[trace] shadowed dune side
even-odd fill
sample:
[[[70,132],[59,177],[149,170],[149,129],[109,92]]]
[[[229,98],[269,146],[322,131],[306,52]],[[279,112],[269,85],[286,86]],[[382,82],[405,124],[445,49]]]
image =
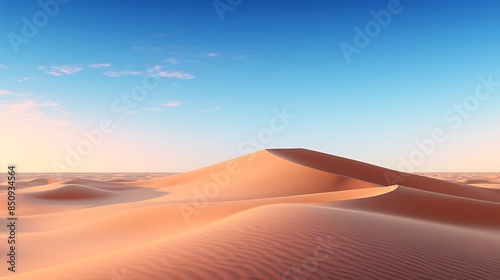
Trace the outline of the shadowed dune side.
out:
[[[372,183],[385,186],[397,184],[413,188],[434,192],[494,202],[500,202],[500,191],[491,189],[476,188],[468,185],[449,182],[423,176],[396,171],[365,163],[349,159],[304,149],[270,149],[269,152],[284,159],[312,168]]]
[[[405,217],[417,220],[433,222],[443,224],[462,226],[470,228],[474,227],[495,230],[500,230],[500,219],[492,219],[493,213],[500,213],[500,203],[489,202],[431,192],[407,187],[399,186],[396,190],[379,196],[362,199],[327,203],[327,205],[338,208],[354,210],[360,210],[368,212],[387,214],[400,217]]]
[[[324,207],[296,205],[258,207],[227,218],[211,226],[189,234],[171,239],[160,240],[139,246],[66,264],[4,278],[10,280],[33,279],[94,279],[111,279],[118,276],[128,279],[229,279],[421,279],[464,279],[491,280],[500,277],[500,238],[494,235],[384,215]]]
[[[26,193],[25,196],[28,197],[51,200],[84,200],[97,199],[109,197],[113,195],[113,193],[109,191],[96,189],[91,187],[86,186],[77,184],[67,184],[55,189],[45,191],[30,193]]]

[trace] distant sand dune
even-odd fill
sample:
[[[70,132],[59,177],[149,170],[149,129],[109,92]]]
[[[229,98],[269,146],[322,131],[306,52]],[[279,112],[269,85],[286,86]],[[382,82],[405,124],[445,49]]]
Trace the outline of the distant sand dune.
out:
[[[48,184],[52,184],[53,183],[58,182],[58,180],[54,179],[36,178],[34,179],[32,179],[24,181],[17,181],[15,185],[16,185],[16,188],[20,188],[19,189],[32,187],[41,186]],[[0,186],[5,187],[8,185],[5,183]]]
[[[118,182],[116,183],[128,182],[135,181],[131,179],[130,179],[114,178],[113,179],[105,180],[108,182]]]
[[[72,179],[68,180],[65,180],[60,183],[69,184],[77,184],[82,185],[89,186],[103,190],[111,191],[128,190],[133,188],[131,188],[123,185],[116,182],[112,182],[98,181],[86,179]]]
[[[487,184],[494,183],[494,181],[492,180],[473,179],[470,179],[465,182],[467,184]]]
[[[495,184],[489,183],[487,184],[473,184],[474,186],[488,189],[500,189],[500,184]]]
[[[59,200],[77,200],[94,199],[98,199],[108,197],[112,195],[112,192],[104,190],[101,190],[86,186],[77,184],[67,184],[55,189],[34,193],[30,193],[26,196],[42,199]]]

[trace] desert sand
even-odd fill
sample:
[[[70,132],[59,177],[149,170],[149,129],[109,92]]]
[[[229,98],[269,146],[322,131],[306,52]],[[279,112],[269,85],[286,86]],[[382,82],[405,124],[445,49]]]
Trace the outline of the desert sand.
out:
[[[5,230],[0,231],[2,261],[0,278],[8,280],[61,279],[103,279],[126,280],[137,279],[433,279],[500,279],[500,173],[441,173],[407,174],[348,159],[303,149],[279,149],[262,151],[189,172],[177,174],[161,173],[149,174],[135,173],[23,174],[21,169],[17,179],[18,220],[16,273],[8,272],[6,263],[7,235]],[[2,176],[0,197],[2,216],[6,216],[6,177]]]

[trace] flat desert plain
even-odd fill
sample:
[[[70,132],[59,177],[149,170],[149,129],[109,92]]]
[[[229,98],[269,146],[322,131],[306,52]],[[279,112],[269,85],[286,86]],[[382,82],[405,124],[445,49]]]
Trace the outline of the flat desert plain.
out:
[[[407,174],[344,158],[302,149],[278,149],[262,151],[189,172],[177,174],[160,173],[154,174],[129,173],[125,174],[93,173],[67,174],[26,174],[18,167],[17,182],[16,273],[7,270],[8,236],[7,228],[2,226],[0,238],[0,277],[7,280],[98,279],[128,280],[151,279],[440,279],[500,280],[500,173],[450,173]],[[7,217],[7,176],[2,176],[0,197],[2,216]]]

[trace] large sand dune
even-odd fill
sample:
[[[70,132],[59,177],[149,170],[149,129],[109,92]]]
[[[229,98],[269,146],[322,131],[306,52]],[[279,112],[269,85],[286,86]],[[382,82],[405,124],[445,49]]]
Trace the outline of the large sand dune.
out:
[[[301,149],[262,151],[189,172],[178,174],[67,174],[54,178],[39,173],[19,181],[18,259],[17,272],[12,274],[4,267],[0,272],[3,279],[264,279],[500,279],[500,190],[494,186],[500,184],[500,174],[426,174],[406,174],[343,158]],[[6,194],[3,190],[0,200],[6,201]],[[0,240],[7,240],[3,230]],[[3,242],[2,253],[7,248]]]

